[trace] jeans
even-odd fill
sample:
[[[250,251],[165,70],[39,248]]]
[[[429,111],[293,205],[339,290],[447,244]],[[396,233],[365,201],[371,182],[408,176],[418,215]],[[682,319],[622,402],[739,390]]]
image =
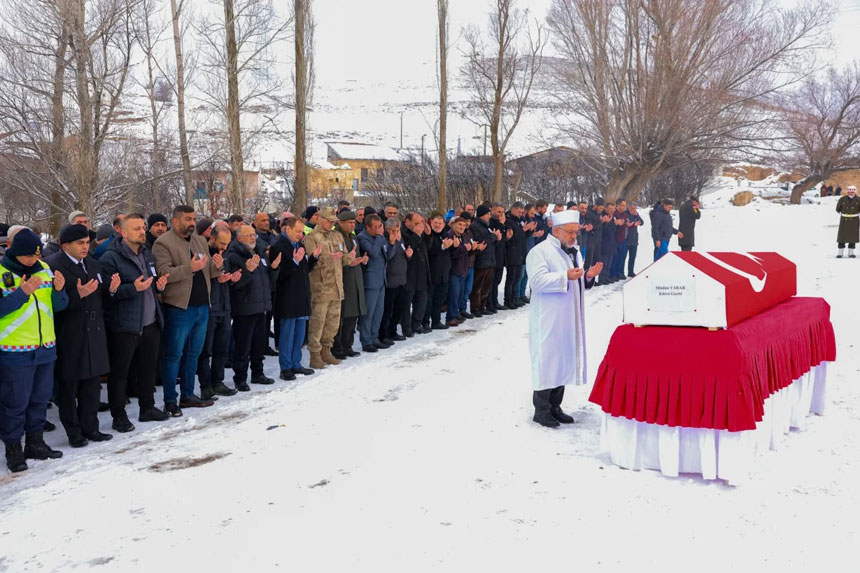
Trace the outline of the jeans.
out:
[[[380,285],[380,287],[371,289],[365,287],[366,314],[359,319],[359,335],[361,346],[368,346],[373,345],[379,342],[379,330],[384,309],[385,287]]]
[[[24,433],[43,432],[46,417],[47,403],[51,396],[54,382],[54,361],[46,364],[13,366],[7,365],[0,366],[0,438],[5,443],[19,443]]]
[[[465,280],[466,277],[453,274],[449,275],[448,287],[447,321],[454,320],[459,316],[460,302],[460,297],[462,296]]]
[[[612,269],[610,269],[610,274],[611,278],[624,278],[624,264],[626,257],[628,248],[626,243],[622,243],[617,246],[616,253],[612,263]]]
[[[301,368],[302,348],[308,321],[308,317],[302,317],[298,318],[285,318],[279,320],[279,363],[281,371],[291,370]]]
[[[460,306],[459,310],[461,315],[467,311],[467,304],[474,285],[474,268],[468,268],[461,291]]]
[[[527,270],[523,265],[520,278],[518,282],[515,286],[515,298],[519,298],[521,299],[525,297],[528,280]]]
[[[162,371],[165,403],[177,403],[176,381],[179,376],[181,397],[193,396],[198,360],[204,345],[209,312],[209,305],[190,306],[186,309],[170,306],[165,307],[164,348]]]
[[[636,257],[638,249],[638,245],[627,245],[628,262],[627,266],[628,270],[627,272],[628,276],[634,276],[634,269]],[[622,268],[623,270],[623,263]]]
[[[225,364],[227,359],[231,332],[231,317],[226,314],[210,314],[207,326],[206,336],[203,349],[198,360],[198,379],[201,388],[211,388],[214,384],[223,383],[225,374]]]
[[[603,267],[599,276],[599,281],[602,283],[609,280],[612,276],[611,274],[612,266],[615,256],[611,249],[602,249],[601,256],[601,262],[603,263]]]

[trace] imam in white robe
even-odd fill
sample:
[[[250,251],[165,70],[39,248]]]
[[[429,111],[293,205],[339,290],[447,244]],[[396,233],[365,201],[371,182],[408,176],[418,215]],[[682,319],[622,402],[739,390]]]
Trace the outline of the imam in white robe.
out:
[[[528,252],[526,265],[531,293],[529,309],[529,339],[533,390],[546,390],[570,384],[582,385],[587,383],[584,307],[585,276],[575,281],[568,280],[567,271],[574,267],[571,256],[564,251],[558,239],[552,235]],[[582,268],[582,258],[577,249],[576,258],[578,267]]]

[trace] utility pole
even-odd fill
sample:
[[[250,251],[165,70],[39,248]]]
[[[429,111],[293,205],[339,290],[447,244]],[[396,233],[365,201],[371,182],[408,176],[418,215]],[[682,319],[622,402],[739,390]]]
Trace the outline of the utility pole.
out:
[[[487,144],[487,129],[488,125],[484,123],[484,132],[483,151],[483,155],[486,156],[487,154],[487,148],[486,150]]]
[[[402,153],[403,147],[403,117],[404,113],[402,110],[400,113],[400,150]]]
[[[425,164],[424,141],[427,134],[422,134],[421,141],[421,162],[422,168]]]

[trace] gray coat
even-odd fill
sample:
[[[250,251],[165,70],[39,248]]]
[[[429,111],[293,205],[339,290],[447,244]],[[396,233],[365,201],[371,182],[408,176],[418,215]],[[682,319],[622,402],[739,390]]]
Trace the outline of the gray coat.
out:
[[[404,245],[400,240],[396,240],[394,244],[387,243],[388,252],[387,256],[386,283],[387,288],[396,288],[406,284],[407,274],[407,259]]]
[[[341,314],[342,318],[360,317],[366,314],[366,307],[364,289],[363,272],[361,264],[356,266],[343,266],[343,284],[344,296]],[[337,230],[343,237],[345,245],[345,252],[350,252],[355,245],[355,236],[352,234],[347,234],[337,226]],[[359,247],[356,252],[356,256],[362,256],[361,248]]]
[[[372,236],[365,230],[357,236],[356,240],[362,253],[369,255],[369,261],[364,265],[364,285],[365,289],[373,290],[385,287],[386,277],[386,259],[388,251],[387,241],[382,235]]]

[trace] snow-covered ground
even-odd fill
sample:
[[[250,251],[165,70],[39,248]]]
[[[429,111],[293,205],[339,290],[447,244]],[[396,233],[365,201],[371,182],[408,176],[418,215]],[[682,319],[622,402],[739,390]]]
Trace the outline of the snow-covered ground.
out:
[[[219,400],[214,408],[184,411],[186,417],[161,424],[138,424],[138,431],[78,450],[68,449],[61,428],[46,439],[66,452],[62,461],[30,461],[31,470],[13,476],[0,470],[0,570],[13,572],[86,570],[125,571],[535,571],[540,570],[749,571],[854,570],[860,529],[860,351],[855,347],[860,260],[835,259],[836,217],[833,198],[794,207],[759,201],[738,209],[707,198],[697,230],[697,248],[705,250],[776,250],[798,263],[799,294],[825,297],[832,306],[839,360],[829,369],[829,410],[786,440],[784,449],[761,456],[749,481],[736,488],[686,475],[672,480],[652,471],[623,471],[598,454],[599,409],[586,401],[590,387],[570,388],[564,402],[578,423],[552,431],[533,424],[527,345],[527,308],[469,322],[460,328],[416,337],[385,352],[360,357],[301,380]],[[621,285],[588,292],[589,363],[592,377],[621,316]],[[648,227],[642,233],[639,269],[651,262]],[[277,377],[277,360],[269,358],[266,372]],[[110,417],[102,413],[102,430],[110,431]]]

